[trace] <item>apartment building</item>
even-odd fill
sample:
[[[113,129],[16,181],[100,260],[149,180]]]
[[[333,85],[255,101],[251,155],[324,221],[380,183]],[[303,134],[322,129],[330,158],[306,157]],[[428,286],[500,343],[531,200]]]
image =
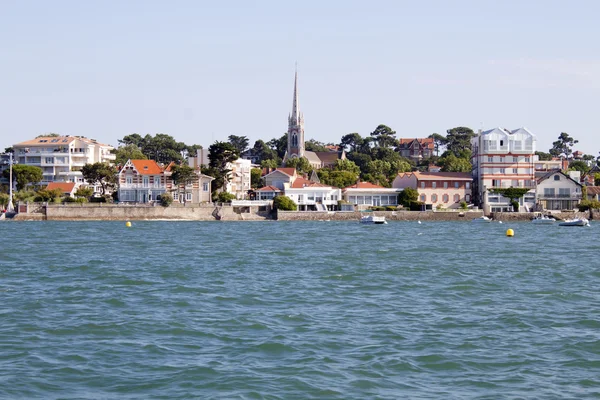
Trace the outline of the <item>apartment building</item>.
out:
[[[244,199],[246,198],[251,187],[251,160],[247,159],[239,158],[236,160],[227,164],[227,169],[230,169],[229,177],[229,181],[225,183],[224,191],[234,194],[237,199]]]
[[[474,203],[480,206],[486,214],[492,212],[509,211],[513,210],[509,199],[505,198],[492,189],[513,188],[527,188],[532,189],[519,200],[520,210],[531,211],[535,205],[535,188],[536,184],[535,169],[535,163],[536,139],[535,135],[525,128],[510,130],[502,128],[495,128],[477,134],[471,141],[472,149],[472,171],[474,186]]]

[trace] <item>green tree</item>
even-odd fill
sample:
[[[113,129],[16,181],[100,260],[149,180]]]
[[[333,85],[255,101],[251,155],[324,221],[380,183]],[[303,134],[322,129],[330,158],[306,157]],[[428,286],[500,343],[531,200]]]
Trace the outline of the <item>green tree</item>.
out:
[[[298,172],[303,173],[308,173],[312,172],[313,169],[308,160],[304,157],[296,157],[292,158],[288,158],[285,163],[286,168],[295,168]]]
[[[173,196],[169,193],[164,193],[160,195],[160,202],[161,206],[165,207],[169,207],[173,202]]]
[[[9,195],[4,193],[0,193],[0,208],[1,206],[3,210],[8,204],[9,200]]]
[[[457,157],[464,157],[465,155],[464,151],[468,150],[470,155],[471,150],[471,139],[475,137],[476,135],[473,130],[467,127],[456,127],[451,129],[447,130],[446,143],[447,152],[448,151],[452,153]]]
[[[549,153],[541,152],[542,151],[537,151],[536,150],[535,155],[537,155],[539,160],[542,161],[548,161],[552,160],[553,156]]]
[[[594,176],[594,185],[596,186],[600,186],[600,173],[595,173]]]
[[[262,187],[262,169],[258,168],[252,168],[251,171],[251,186],[254,190],[255,189]]]
[[[64,195],[63,191],[59,188],[58,188],[50,190],[46,189],[41,189],[36,192],[37,197],[39,201],[48,202],[59,202],[59,199]]]
[[[307,141],[305,141],[305,150],[310,151],[317,152],[321,152],[330,151],[325,147],[326,145],[327,144],[314,140],[316,139],[311,139]]]
[[[410,207],[411,203],[417,202],[419,197],[418,191],[417,190],[413,188],[408,187],[401,190],[403,191],[399,193],[398,198],[398,202],[405,207]]]
[[[271,139],[269,142],[265,143],[273,150],[277,152],[277,156],[281,159],[283,159],[287,150],[287,147],[288,135],[286,131],[280,138]]]
[[[286,196],[280,195],[281,196],[276,196],[273,200],[273,205],[274,209],[278,210],[287,211],[296,211],[297,209],[297,205],[293,200]]]
[[[36,138],[47,137],[57,137],[61,136],[60,134],[56,133],[46,133],[48,134],[43,134],[36,136]]]
[[[14,153],[14,149],[11,145],[11,147],[7,147],[4,149],[4,153],[8,154],[9,153]]]
[[[171,178],[175,184],[177,192],[181,186],[183,186],[184,192],[184,205],[187,201],[187,186],[192,184],[198,180],[198,176],[193,168],[189,166],[185,165],[174,165],[171,170]]]
[[[231,170],[227,168],[228,164],[238,159],[240,155],[237,148],[236,148],[230,143],[217,141],[209,147],[209,168],[206,174],[215,178],[212,182],[211,191],[214,197],[216,192],[224,187],[225,183],[229,180],[229,174]]]
[[[357,175],[360,174],[360,168],[352,161],[348,159],[338,159],[335,163],[332,168],[335,171],[346,171],[351,172]]]
[[[360,134],[356,133],[351,133],[344,135],[341,139],[339,146],[344,149],[348,152],[353,152],[357,151],[363,147],[364,141]]]
[[[237,150],[239,154],[241,154],[248,149],[249,143],[249,139],[245,136],[229,135],[228,139],[229,143],[233,145]]]
[[[512,187],[508,188],[499,188],[491,189],[491,193],[497,193],[510,200],[510,202],[513,206],[514,211],[518,211],[519,205],[517,200],[524,196],[530,189],[526,188],[517,188]]]
[[[262,140],[257,140],[254,144],[253,148],[253,152],[257,158],[257,163],[260,164],[265,160],[271,160],[271,159],[275,161],[277,165],[281,162],[277,152],[271,148]]]
[[[23,164],[17,164],[13,166],[13,180],[16,181],[17,190],[23,190],[27,185],[32,184],[38,184],[42,181],[43,177],[43,172],[41,168],[34,166],[27,165]],[[3,170],[3,176],[9,180],[10,174],[9,169]]]
[[[443,172],[463,172],[467,173],[472,171],[472,166],[469,160],[465,158],[460,158],[456,157],[453,153],[448,153],[445,157],[441,157],[438,161],[438,164]]]
[[[266,159],[268,160],[263,160],[261,163],[261,168],[277,168],[279,164],[278,164],[276,160],[272,159]]]
[[[374,131],[370,133],[370,136],[374,138],[376,143],[380,147],[394,147],[397,145],[397,141],[395,137],[396,132],[386,125],[380,124]]]
[[[116,155],[115,163],[118,165],[123,165],[129,160],[143,160],[147,159],[146,155],[140,150],[140,148],[133,144],[128,144],[112,150],[111,152]]]
[[[354,184],[358,181],[359,176],[360,175],[356,172],[345,170],[334,170],[327,168],[322,168],[317,171],[317,174],[321,183],[332,186],[340,188],[344,188],[350,186]]]
[[[582,175],[586,174],[591,168],[585,161],[579,160],[574,160],[569,163],[569,170],[573,170],[580,171]]]
[[[222,191],[217,194],[216,201],[222,203],[229,203],[236,198],[234,194]]]
[[[170,135],[160,133],[153,136],[149,134],[143,137],[136,133],[126,136],[118,142],[125,145],[132,145],[138,147],[146,157],[159,163],[168,164],[171,162],[181,163],[188,154],[189,146],[182,142],[178,142]]]
[[[85,164],[81,170],[83,177],[89,184],[93,186],[100,185],[102,190],[102,195],[104,196],[108,189],[114,189],[117,183],[117,173],[113,167],[106,163],[97,162],[92,164]]]
[[[93,194],[94,191],[93,188],[85,186],[80,186],[76,191],[75,193],[74,193],[76,197],[81,198],[90,198]]]
[[[552,143],[552,147],[549,151],[550,154],[555,157],[561,157],[570,158],[572,154],[572,147],[579,142],[576,140],[567,133],[563,132],[558,136],[558,140]]]
[[[433,139],[434,143],[434,149],[436,153],[436,156],[439,156],[439,152],[440,148],[446,145],[447,141],[446,137],[437,133],[432,133],[434,134],[429,135],[429,138]]]

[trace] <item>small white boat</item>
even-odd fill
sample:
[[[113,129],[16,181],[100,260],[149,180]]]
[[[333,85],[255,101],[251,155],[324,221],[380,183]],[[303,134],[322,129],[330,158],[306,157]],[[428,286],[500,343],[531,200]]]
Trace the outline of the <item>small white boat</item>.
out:
[[[493,221],[489,218],[485,216],[480,216],[482,217],[472,219],[471,223],[472,222],[477,223],[489,223]]]
[[[369,215],[367,216],[362,216],[360,222],[364,224],[387,224],[387,221],[386,221],[384,216],[379,216]]]
[[[576,218],[574,219],[567,219],[562,222],[559,223],[559,226],[579,226],[583,227],[584,226],[590,226],[589,221],[585,218]]]
[[[556,220],[555,218],[544,215],[539,215],[537,216],[531,220],[531,223],[538,224],[552,224],[556,222]]]

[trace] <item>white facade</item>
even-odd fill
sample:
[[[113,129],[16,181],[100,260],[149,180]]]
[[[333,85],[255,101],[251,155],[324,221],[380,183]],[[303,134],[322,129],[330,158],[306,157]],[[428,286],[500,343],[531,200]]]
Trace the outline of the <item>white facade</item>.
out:
[[[531,188],[531,191],[519,200],[522,210],[531,211],[535,204],[535,166],[536,136],[525,128],[521,128],[511,131],[501,128],[496,128],[478,134],[471,142],[473,151],[472,156],[474,187],[474,195],[476,199],[476,203],[480,205],[486,214],[491,212],[512,210],[510,200],[489,191],[495,188]]]
[[[226,168],[230,170],[229,177],[229,181],[225,183],[224,191],[234,194],[237,199],[245,199],[251,187],[251,160],[239,158],[232,163],[228,163]]]
[[[299,188],[297,187],[291,187],[286,183],[285,195],[293,200],[298,206],[299,210],[313,210],[321,211],[332,210],[336,208],[340,199],[341,201],[341,189],[322,185],[313,185]]]
[[[582,193],[581,189],[582,185],[569,176],[566,175],[560,171],[556,171],[548,174],[538,181],[536,196],[537,203],[541,205],[544,210],[572,210],[576,208],[582,198]]]
[[[56,137],[48,136],[40,137],[13,145],[15,161],[20,164],[36,166],[41,168],[43,172],[42,184],[47,184],[51,182],[74,182],[78,186],[85,183],[80,169],[85,165],[100,162],[112,163],[116,157],[111,151],[114,147],[100,143],[95,140],[79,136],[60,136]]]

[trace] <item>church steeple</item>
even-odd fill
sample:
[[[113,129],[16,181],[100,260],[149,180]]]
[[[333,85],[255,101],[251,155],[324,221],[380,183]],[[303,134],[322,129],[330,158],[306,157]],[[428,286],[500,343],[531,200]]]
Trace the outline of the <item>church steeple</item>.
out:
[[[287,157],[303,157],[305,145],[304,142],[304,123],[303,116],[299,108],[298,83],[298,76],[297,69],[296,67],[294,83],[294,92],[292,108],[292,112],[288,119],[288,140]]]

